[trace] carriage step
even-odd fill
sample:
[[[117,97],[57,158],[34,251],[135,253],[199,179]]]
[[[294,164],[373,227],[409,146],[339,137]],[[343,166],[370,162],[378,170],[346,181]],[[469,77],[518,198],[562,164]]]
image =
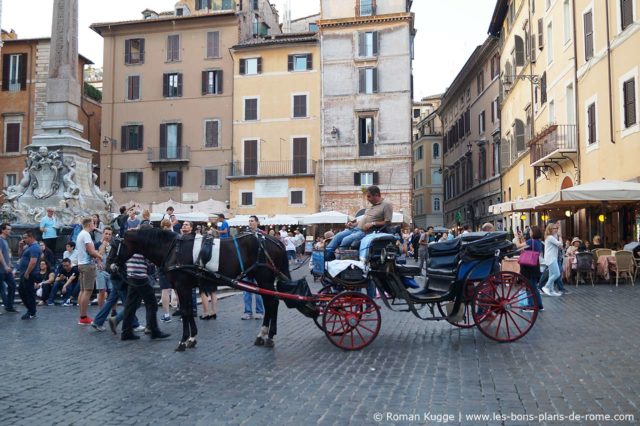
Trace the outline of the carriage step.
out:
[[[423,290],[419,292],[415,293],[409,293],[415,301],[420,301],[418,302],[427,301],[439,301],[449,292],[445,291],[429,290]]]

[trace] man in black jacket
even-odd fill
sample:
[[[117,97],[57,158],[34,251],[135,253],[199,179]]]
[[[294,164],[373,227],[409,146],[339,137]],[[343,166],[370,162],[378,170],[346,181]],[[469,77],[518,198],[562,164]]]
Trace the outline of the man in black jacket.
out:
[[[413,248],[413,253],[414,259],[417,263],[418,260],[419,254],[419,241],[421,236],[419,228],[415,228],[411,238],[411,244]]]

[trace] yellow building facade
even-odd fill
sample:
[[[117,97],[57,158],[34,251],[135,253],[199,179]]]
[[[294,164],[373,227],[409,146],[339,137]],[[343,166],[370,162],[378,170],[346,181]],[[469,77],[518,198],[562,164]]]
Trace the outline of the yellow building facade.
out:
[[[232,50],[234,61],[233,142],[233,161],[229,175],[231,212],[235,214],[288,215],[309,214],[319,211],[319,197],[317,173],[320,156],[320,89],[321,85],[319,41],[314,33],[277,35],[269,39],[254,40],[234,46]]]

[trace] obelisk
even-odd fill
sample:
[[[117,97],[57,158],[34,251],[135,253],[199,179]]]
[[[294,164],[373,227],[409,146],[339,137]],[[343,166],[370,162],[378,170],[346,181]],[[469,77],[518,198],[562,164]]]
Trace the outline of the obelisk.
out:
[[[102,214],[106,220],[112,198],[96,186],[92,158],[96,152],[90,148],[90,142],[82,137],[83,126],[78,122],[78,111],[81,105],[81,90],[83,79],[78,60],[78,0],[54,0],[49,68],[46,91],[47,110],[42,125],[42,133],[35,135],[27,149],[26,165],[20,182],[3,190],[7,203],[3,204],[0,214],[6,220],[16,221],[25,225],[38,223],[47,207],[56,207],[58,219],[67,224],[75,223],[79,217],[90,214]]]

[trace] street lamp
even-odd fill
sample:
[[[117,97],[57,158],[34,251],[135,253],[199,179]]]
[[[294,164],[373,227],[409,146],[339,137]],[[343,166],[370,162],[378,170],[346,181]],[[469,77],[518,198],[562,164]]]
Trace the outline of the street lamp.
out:
[[[113,152],[114,148],[117,144],[117,140],[109,137],[105,136],[102,142],[103,148],[107,148],[110,144],[110,149],[109,156],[110,154],[109,163],[109,193],[113,193],[112,185],[113,179]]]

